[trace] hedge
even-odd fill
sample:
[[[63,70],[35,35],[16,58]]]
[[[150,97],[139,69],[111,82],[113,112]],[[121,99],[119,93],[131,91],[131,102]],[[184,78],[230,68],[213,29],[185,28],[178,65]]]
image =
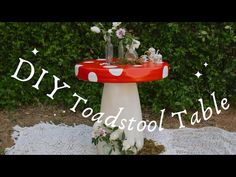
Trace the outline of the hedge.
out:
[[[0,108],[15,108],[24,105],[35,104],[39,103],[63,105],[72,107],[76,100],[72,96],[74,92],[89,100],[87,105],[80,104],[80,110],[90,106],[97,111],[99,111],[101,96],[102,84],[96,83],[91,83],[77,80],[74,75],[74,65],[79,62],[88,59],[100,57],[104,57],[104,44],[102,36],[90,32],[90,27],[94,24],[91,22],[42,22],[35,23],[5,22],[0,24]],[[158,48],[162,54],[164,59],[170,63],[171,69],[169,77],[163,80],[139,84],[139,89],[142,106],[150,108],[155,112],[159,112],[159,110],[164,108],[174,111],[185,109],[199,109],[198,99],[203,97],[205,105],[213,105],[210,94],[215,91],[218,98],[228,97],[230,103],[236,103],[236,36],[235,31],[236,27],[236,23],[210,23],[194,22],[189,23],[185,22],[177,23],[156,23],[132,22],[124,24],[128,29],[132,29],[134,34],[139,37],[141,45],[137,52],[141,55],[150,47]],[[32,62],[36,69],[35,75],[30,81],[23,83],[9,77],[14,73],[20,58],[24,58]],[[52,75],[55,75],[71,86],[71,89],[66,89],[57,93],[53,101],[45,95],[53,90],[53,80]],[[42,67],[50,72],[42,81],[39,91],[31,87],[36,82],[41,73]],[[40,52],[35,57],[31,51],[36,47]],[[203,74],[199,79],[194,75],[198,70]],[[203,65],[205,62],[209,63],[207,67]],[[25,73],[27,73],[27,68],[23,68]]]

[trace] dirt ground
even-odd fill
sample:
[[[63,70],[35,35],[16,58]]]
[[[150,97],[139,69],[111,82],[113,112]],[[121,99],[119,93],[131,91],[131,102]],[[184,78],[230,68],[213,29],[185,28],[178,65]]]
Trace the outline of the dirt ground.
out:
[[[18,125],[23,127],[32,126],[41,122],[48,122],[52,121],[55,125],[56,124],[64,123],[68,125],[80,124],[84,124],[92,126],[93,122],[88,118],[83,118],[79,112],[73,114],[70,110],[61,107],[49,106],[45,106],[41,105],[43,106],[31,107],[29,106],[20,108],[14,111],[0,111],[0,154],[4,154],[4,148],[10,147],[15,144],[11,138],[11,135],[13,131],[13,126]],[[208,126],[213,126],[221,128],[230,131],[236,132],[236,106],[231,106],[229,110],[225,111],[223,110],[218,116],[215,112],[210,119],[206,121],[202,120],[200,123],[193,126],[191,125],[189,120],[183,120],[183,124],[187,127],[192,128],[198,128]],[[171,118],[170,114],[166,113],[164,117],[163,124],[163,128],[179,128],[179,122],[177,117]],[[148,110],[143,110],[143,119],[147,121],[155,120],[159,123],[160,117],[154,115]],[[199,113],[199,117],[201,117],[201,113]]]

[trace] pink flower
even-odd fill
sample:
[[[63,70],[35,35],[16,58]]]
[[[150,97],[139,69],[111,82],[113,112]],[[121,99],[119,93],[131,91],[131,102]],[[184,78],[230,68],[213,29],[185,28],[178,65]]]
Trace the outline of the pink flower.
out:
[[[116,36],[120,39],[124,38],[126,32],[125,29],[121,28],[116,31]]]
[[[102,128],[99,128],[99,135],[101,136],[105,136],[106,135],[106,131]]]

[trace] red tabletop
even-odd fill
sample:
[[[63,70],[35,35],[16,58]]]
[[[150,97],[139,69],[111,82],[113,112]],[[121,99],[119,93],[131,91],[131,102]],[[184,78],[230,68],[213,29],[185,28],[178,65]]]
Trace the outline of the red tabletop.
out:
[[[109,83],[132,83],[145,82],[157,80],[160,80],[167,77],[169,73],[169,69],[170,67],[168,63],[166,62],[158,63],[154,63],[151,61],[145,62],[144,64],[140,65],[118,65],[114,64],[110,65],[107,65],[105,59],[95,59],[86,61],[83,62],[75,65],[75,75],[76,75],[78,79],[92,82]]]

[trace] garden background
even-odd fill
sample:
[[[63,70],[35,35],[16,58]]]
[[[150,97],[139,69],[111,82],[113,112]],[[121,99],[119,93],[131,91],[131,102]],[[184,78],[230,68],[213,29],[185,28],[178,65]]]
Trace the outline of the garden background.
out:
[[[39,103],[72,106],[76,101],[72,96],[75,91],[83,97],[88,99],[87,105],[81,104],[79,110],[83,110],[83,108],[90,106],[97,111],[99,111],[101,97],[102,85],[77,80],[74,75],[74,65],[79,62],[88,59],[104,57],[104,41],[102,36],[91,32],[90,27],[95,23],[89,22],[54,22],[32,23],[23,23],[9,22],[0,24],[0,109],[9,109],[16,108],[23,105],[30,105]],[[199,109],[198,99],[203,97],[205,105],[214,105],[210,95],[214,90],[219,98],[227,97],[230,103],[236,103],[236,35],[235,33],[236,23],[206,23],[199,22],[183,23],[156,23],[132,22],[123,24],[137,36],[141,42],[141,46],[137,51],[140,56],[150,47],[159,48],[164,60],[170,63],[171,69],[169,77],[161,81],[157,81],[139,84],[139,89],[142,106],[150,108],[154,112],[158,112],[164,108],[172,111],[176,111],[186,109]],[[29,81],[25,83],[16,80],[10,77],[15,71],[19,61],[19,57],[31,61],[34,65],[36,69],[35,76]],[[70,85],[72,89],[66,89],[58,92],[53,101],[45,95],[53,90],[53,80],[52,75],[55,75]],[[45,76],[40,86],[40,91],[32,88],[41,74],[41,68],[48,70],[49,74]],[[198,70],[203,74],[199,79],[194,75]],[[31,51],[35,48],[40,51],[35,57]],[[206,62],[210,65],[206,68],[202,65]],[[27,68],[24,68],[24,74],[28,74]],[[116,40],[112,45],[117,46]],[[105,23],[107,26],[111,23]]]

